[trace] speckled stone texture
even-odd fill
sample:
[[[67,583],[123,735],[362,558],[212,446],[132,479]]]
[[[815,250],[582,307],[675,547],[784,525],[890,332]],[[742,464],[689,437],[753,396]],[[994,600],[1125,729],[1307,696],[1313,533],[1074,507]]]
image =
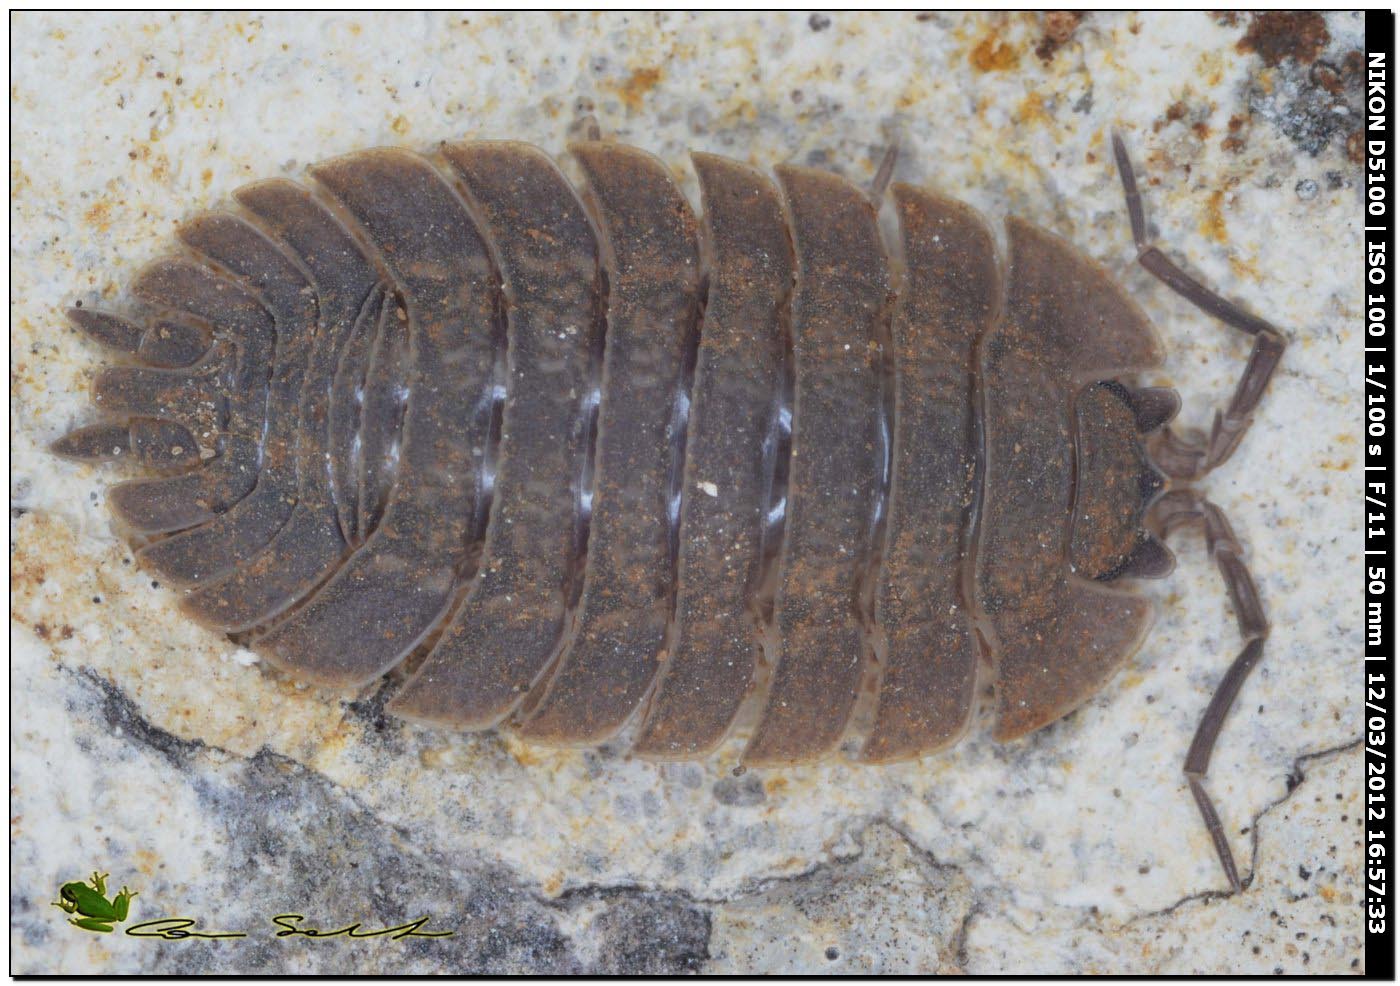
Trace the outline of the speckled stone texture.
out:
[[[1360,389],[1360,18],[1351,14],[833,15],[26,15],[11,20],[12,969],[16,972],[1291,972],[1361,972],[1358,519],[1351,496],[1361,467],[1355,396]],[[1161,611],[1152,637],[1104,692],[1061,723],[1004,748],[978,735],[939,758],[880,769],[836,763],[734,774],[737,744],[698,764],[657,766],[606,748],[555,752],[492,733],[463,736],[406,726],[382,715],[382,692],[350,702],[297,685],[179,615],[175,594],[139,571],[110,528],[103,494],[119,473],[54,460],[45,445],[93,415],[84,395],[99,353],[60,317],[70,302],[116,305],[136,269],[168,245],[175,224],[254,178],[300,175],[306,163],[360,147],[474,137],[518,137],[558,152],[585,112],[610,135],[660,153],[696,192],[686,150],[819,165],[867,182],[891,140],[902,146],[896,177],[963,198],[997,218],[1011,211],[1070,238],[1115,270],[1163,331],[1169,358],[1148,382],[1180,389],[1186,425],[1206,427],[1240,371],[1248,345],[1139,271],[1106,141],[1116,125],[1136,154],[1151,224],[1174,257],[1285,330],[1292,344],[1242,450],[1205,485],[1233,519],[1276,629],[1221,738],[1209,778],[1249,887],[1231,897],[1179,770],[1196,722],[1238,639],[1228,601],[1198,539],[1179,540],[1177,574],[1150,589]],[[77,931],[49,901],[96,866],[137,891],[131,921],[183,914],[248,939],[163,942]],[[426,915],[451,938],[359,941],[274,939],[269,917],[289,910],[322,928],[395,924]]]

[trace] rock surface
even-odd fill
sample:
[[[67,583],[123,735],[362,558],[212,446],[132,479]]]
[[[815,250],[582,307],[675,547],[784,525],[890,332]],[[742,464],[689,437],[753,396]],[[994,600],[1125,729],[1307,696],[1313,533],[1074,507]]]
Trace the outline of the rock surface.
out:
[[[1359,625],[1352,615],[1360,542],[1349,491],[1361,469],[1356,417],[1361,239],[1359,15],[1022,15],[63,15],[26,13],[13,19],[11,108],[12,970],[18,973],[809,972],[1341,973],[1361,971]],[[1248,346],[1137,270],[1106,138],[1116,126],[1134,150],[1158,239],[1208,282],[1282,326],[1292,345],[1244,447],[1206,486],[1234,520],[1276,629],[1221,738],[1209,779],[1250,887],[1231,898],[1179,771],[1198,716],[1238,643],[1229,604],[1199,541],[1179,541],[1177,574],[1151,588],[1162,614],[1148,643],[1095,701],[1029,740],[1001,748],[981,736],[927,762],[875,769],[841,763],[734,775],[737,746],[697,764],[655,766],[619,752],[540,750],[503,735],[448,735],[387,720],[377,692],[349,702],[296,685],[179,615],[175,594],[142,574],[110,529],[103,497],[118,473],[54,460],[45,445],[92,415],[84,394],[98,351],[64,324],[60,309],[76,300],[112,306],[136,269],[169,245],[174,224],[254,178],[299,176],[306,163],[360,147],[477,136],[522,138],[556,151],[589,112],[608,134],[658,152],[696,189],[686,150],[828,166],[864,183],[897,138],[899,180],[929,183],[998,217],[1012,211],[1067,236],[1112,266],[1160,326],[1170,355],[1156,383],[1181,390],[1186,424],[1204,428],[1234,383]],[[163,941],[77,931],[49,901],[96,866],[137,891],[129,923],[182,914],[245,939]],[[321,941],[273,937],[272,916],[306,914],[303,927],[392,926],[426,916],[452,937]]]

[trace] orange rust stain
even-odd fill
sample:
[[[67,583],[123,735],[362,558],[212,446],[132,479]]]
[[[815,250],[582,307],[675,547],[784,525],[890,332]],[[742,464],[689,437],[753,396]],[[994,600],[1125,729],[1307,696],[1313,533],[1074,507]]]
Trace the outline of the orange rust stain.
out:
[[[1202,234],[1222,243],[1226,242],[1227,236],[1223,210],[1224,190],[1215,190],[1209,196],[1206,206],[1206,216],[1202,220],[1199,227]]]
[[[1027,95],[1018,106],[1016,116],[1017,121],[1021,123],[1050,123],[1052,118],[1045,108],[1044,101],[1040,93],[1033,91]]]
[[[539,766],[547,762],[546,756],[541,756],[541,752],[524,743],[509,737],[506,743],[507,752],[522,766],[529,767]]]
[[[662,78],[662,70],[654,67],[636,68],[628,78],[615,88],[623,103],[632,111],[640,110],[647,94],[659,84]]]
[[[160,868],[164,865],[156,854],[150,850],[142,849],[134,852],[132,857],[138,871],[148,877],[153,877]]]
[[[1013,69],[1019,64],[1019,53],[1015,48],[997,39],[996,35],[989,35],[974,47],[969,57],[972,66],[980,72],[1005,71]]]
[[[171,178],[171,172],[169,158],[163,154],[156,154],[152,161],[151,170],[151,176],[155,181],[165,183]]]
[[[1321,54],[1331,39],[1326,22],[1320,13],[1311,11],[1271,11],[1252,14],[1247,33],[1236,43],[1237,51],[1257,53],[1271,68],[1287,58],[1303,64],[1310,64]]]
[[[1233,153],[1238,153],[1244,149],[1245,143],[1242,134],[1245,122],[1245,118],[1239,115],[1233,115],[1228,122],[1228,134],[1221,142],[1222,148]],[[1205,135],[1201,134],[1203,140]]]
[[[90,226],[104,231],[108,228],[110,221],[110,204],[105,201],[101,201],[88,208],[84,213],[84,220]]]
[[[1258,282],[1260,276],[1256,261],[1248,260],[1237,257],[1231,257],[1230,264],[1232,272],[1238,279]]]
[[[1070,40],[1085,15],[1083,11],[1058,10],[1045,13],[1043,20],[1043,35],[1035,50],[1037,56],[1047,64],[1052,61],[1058,50]]]
[[[1197,70],[1200,79],[1207,88],[1214,88],[1222,82],[1224,77],[1224,60],[1217,52],[1208,52],[1200,57]]]
[[[912,108],[920,103],[922,99],[922,95],[915,92],[911,89],[905,89],[898,97],[896,103],[897,108],[903,110],[907,110]]]

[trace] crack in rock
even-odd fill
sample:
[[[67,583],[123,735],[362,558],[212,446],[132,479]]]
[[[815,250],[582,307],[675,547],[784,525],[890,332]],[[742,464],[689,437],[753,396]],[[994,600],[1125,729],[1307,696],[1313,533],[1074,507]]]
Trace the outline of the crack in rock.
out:
[[[860,848],[855,854],[823,862],[798,875],[773,878],[714,907],[714,963],[706,972],[729,973],[762,970],[769,973],[809,973],[823,969],[840,974],[943,974],[961,972],[957,940],[972,903],[972,885],[959,867],[938,862],[889,820],[878,816],[854,834]]]
[[[1325,749],[1301,754],[1294,758],[1286,781],[1287,789],[1283,795],[1266,805],[1253,815],[1249,829],[1251,837],[1251,856],[1249,872],[1242,877],[1243,893],[1248,893],[1259,870],[1260,836],[1260,821],[1291,799],[1302,787],[1307,775],[1303,769],[1305,763],[1324,760],[1360,747],[1365,738],[1359,737],[1352,741]],[[1206,889],[1187,895],[1165,907],[1132,916],[1119,925],[1120,929],[1142,921],[1171,914],[1182,907],[1196,901],[1224,900],[1236,896],[1232,891]]]
[[[134,701],[119,687],[88,666],[75,669],[60,665],[63,670],[74,676],[91,691],[95,690],[101,696],[99,712],[109,734],[126,737],[131,743],[150,749],[176,768],[185,768],[196,755],[209,748],[201,741],[183,739],[151,723],[142,713]]]

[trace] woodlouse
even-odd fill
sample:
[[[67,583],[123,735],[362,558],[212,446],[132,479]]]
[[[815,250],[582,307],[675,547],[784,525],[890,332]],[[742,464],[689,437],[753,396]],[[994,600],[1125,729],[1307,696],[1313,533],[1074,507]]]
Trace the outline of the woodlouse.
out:
[[[1130,383],[1161,358],[1149,320],[1101,267],[1055,236],[1011,217],[1004,265],[988,225],[966,205],[902,183],[890,189],[900,232],[887,243],[877,219],[889,173],[883,168],[873,195],[828,172],[781,165],[776,180],[720,156],[693,155],[705,205],[700,223],[665,165],[638,149],[593,139],[573,146],[582,195],[540,149],[507,140],[445,144],[436,160],[396,148],[359,152],[311,168],[314,188],[274,179],[235,192],[240,211],[201,214],[179,231],[187,252],[153,263],[137,277],[129,316],[73,308],[71,321],[125,360],[95,376],[92,398],[110,417],[59,439],[55,452],[85,461],[130,458],[159,475],[116,484],[109,500],[145,567],[185,590],[184,609],[308,682],[355,690],[415,655],[417,666],[388,708],[407,717],[476,730],[508,722],[528,739],[551,744],[600,743],[638,716],[634,751],[661,760],[705,755],[740,721],[753,725],[744,760],[764,765],[818,759],[854,735],[863,760],[882,762],[927,754],[957,742],[988,695],[999,740],[1015,739],[1068,713],[1097,691],[1137,647],[1150,622],[1150,602],[1116,583],[1167,575],[1174,562],[1162,539],[1184,523],[1202,524],[1246,642],[1207,708],[1186,763],[1187,778],[1233,887],[1240,881],[1203,779],[1217,732],[1268,633],[1262,607],[1224,514],[1188,486],[1234,451],[1284,349],[1281,333],[1201,286],[1150,244],[1126,151],[1113,139],[1140,262],[1167,285],[1255,342],[1237,389],[1207,438],[1172,433],[1177,394]]]

